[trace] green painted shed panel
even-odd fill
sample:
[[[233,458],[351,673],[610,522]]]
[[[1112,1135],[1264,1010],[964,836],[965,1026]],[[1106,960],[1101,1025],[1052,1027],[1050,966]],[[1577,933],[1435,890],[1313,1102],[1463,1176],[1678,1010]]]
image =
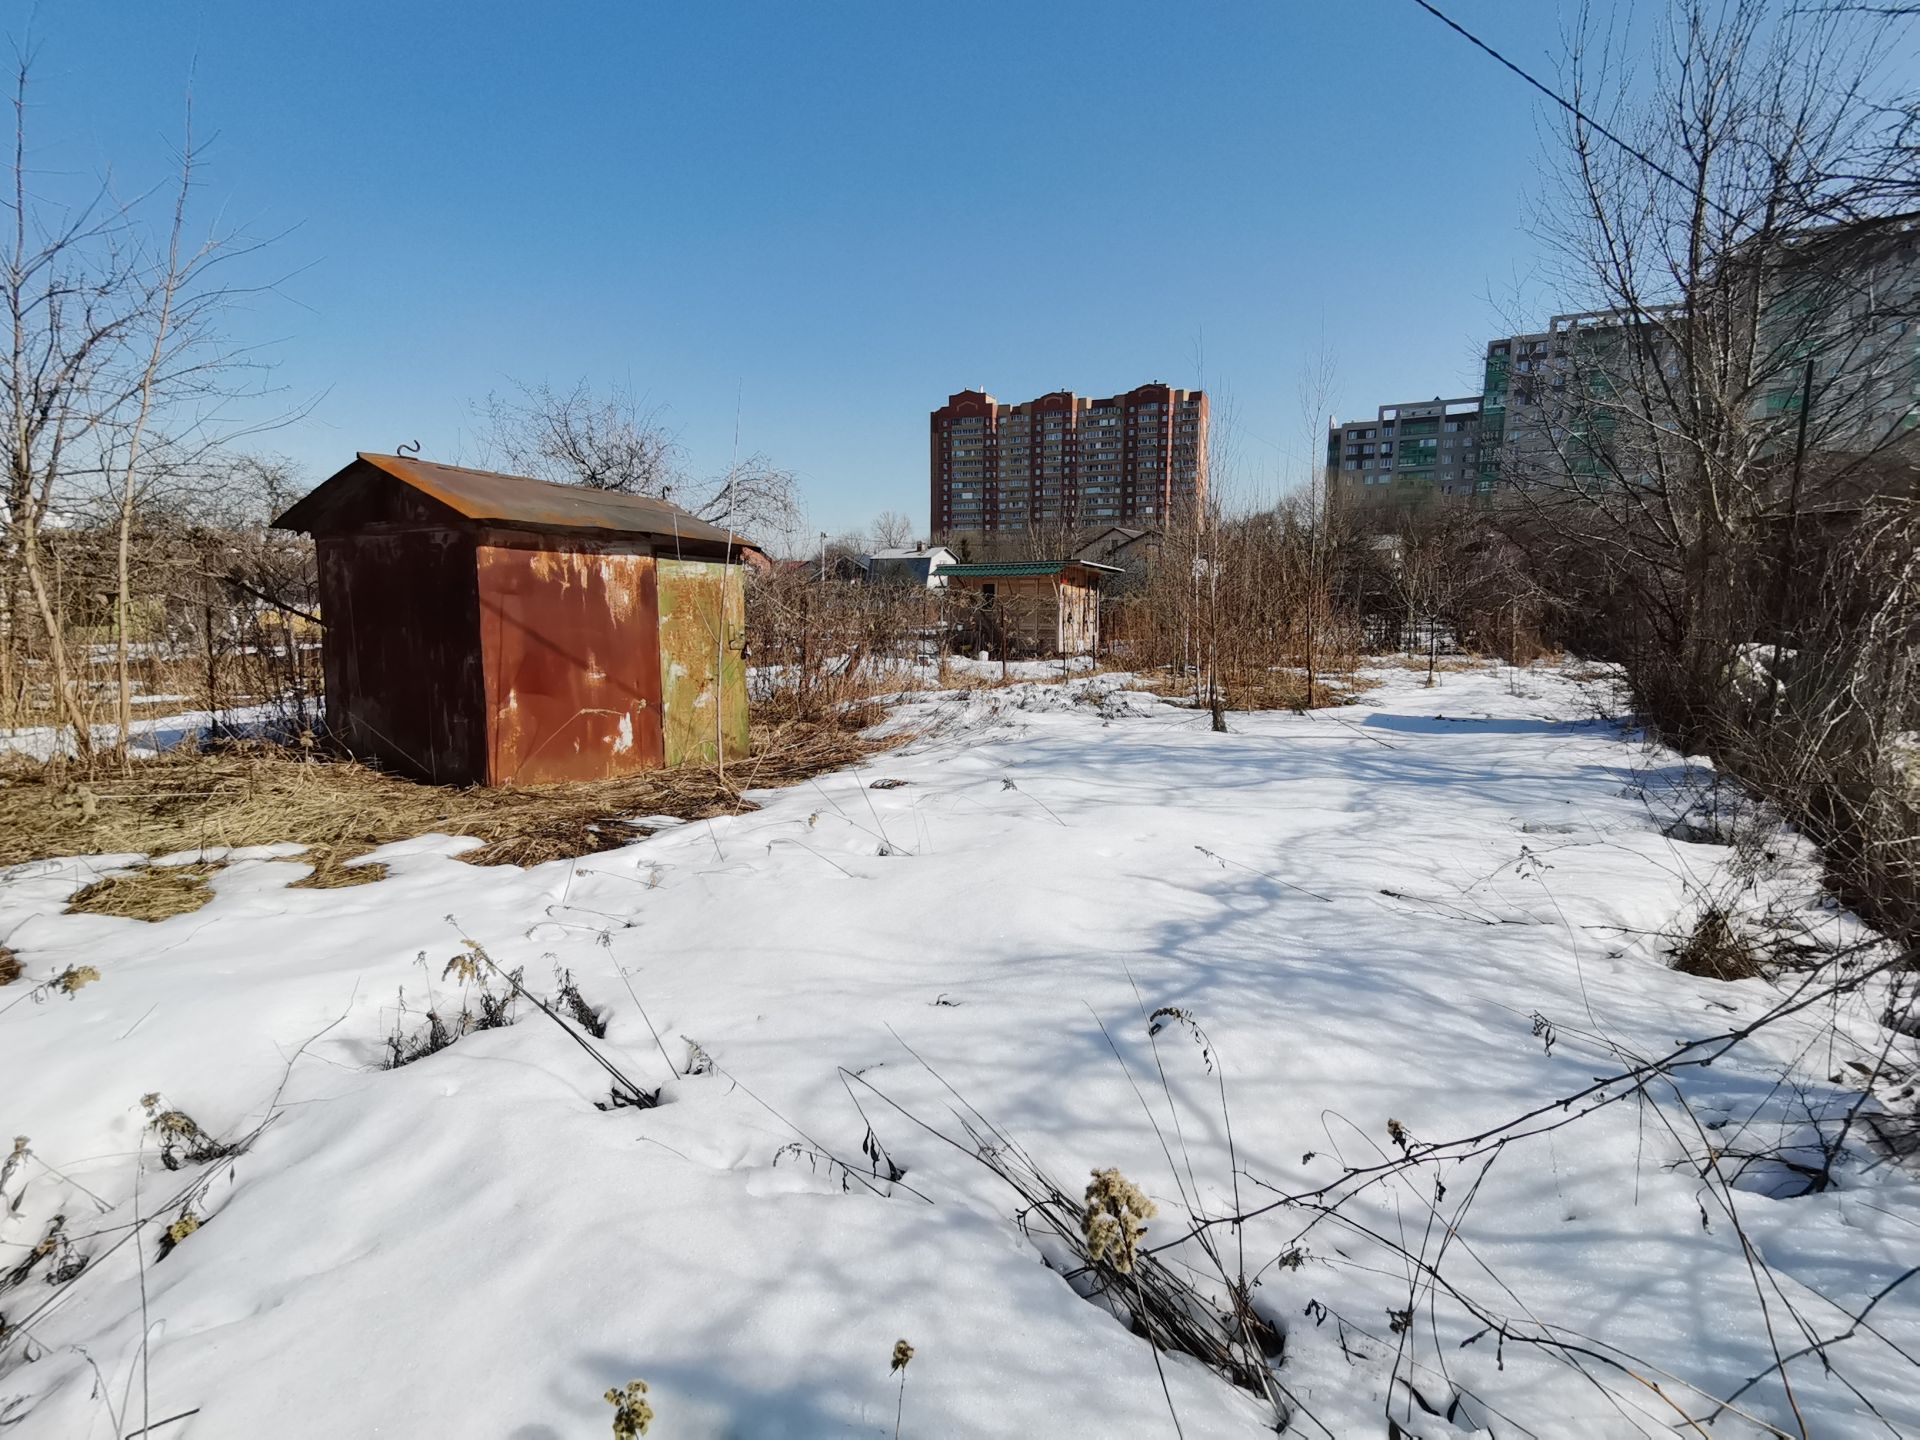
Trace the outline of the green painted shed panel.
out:
[[[660,558],[656,561],[666,764],[713,763],[717,758],[738,759],[748,753],[748,711],[745,665],[745,600],[741,568],[713,561]]]

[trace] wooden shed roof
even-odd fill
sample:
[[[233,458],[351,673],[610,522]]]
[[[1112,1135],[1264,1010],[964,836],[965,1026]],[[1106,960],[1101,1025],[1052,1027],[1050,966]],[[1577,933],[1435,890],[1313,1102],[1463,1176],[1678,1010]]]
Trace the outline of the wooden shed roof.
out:
[[[337,533],[355,528],[365,517],[370,489],[399,482],[467,520],[552,531],[604,536],[642,536],[684,541],[703,549],[721,545],[737,552],[750,547],[744,539],[662,499],[555,483],[388,454],[360,452],[353,462],[322,483],[275,520],[275,527],[313,534]]]

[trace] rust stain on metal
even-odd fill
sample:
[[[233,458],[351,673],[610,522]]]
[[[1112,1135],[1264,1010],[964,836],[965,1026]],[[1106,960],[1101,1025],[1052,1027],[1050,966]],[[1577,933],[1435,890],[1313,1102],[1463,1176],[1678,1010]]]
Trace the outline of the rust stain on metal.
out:
[[[490,778],[499,785],[607,778],[657,767],[664,762],[654,559],[640,547],[500,536],[478,545],[478,604],[486,680]]]
[[[275,521],[315,535],[320,563],[329,727],[353,752],[440,783],[526,784],[610,778],[685,760],[744,754],[747,742],[742,571],[738,539],[661,500],[591,491],[392,456],[362,454]],[[671,574],[669,614],[663,625],[660,575]],[[663,656],[674,678],[663,681]]]

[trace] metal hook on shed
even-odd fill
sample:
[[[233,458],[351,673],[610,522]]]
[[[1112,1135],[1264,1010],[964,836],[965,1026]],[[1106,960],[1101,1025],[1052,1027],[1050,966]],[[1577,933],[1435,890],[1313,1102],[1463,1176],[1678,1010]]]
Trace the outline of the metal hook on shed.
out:
[[[396,446],[396,455],[410,455],[416,458],[420,455],[421,448],[420,443],[416,440]]]

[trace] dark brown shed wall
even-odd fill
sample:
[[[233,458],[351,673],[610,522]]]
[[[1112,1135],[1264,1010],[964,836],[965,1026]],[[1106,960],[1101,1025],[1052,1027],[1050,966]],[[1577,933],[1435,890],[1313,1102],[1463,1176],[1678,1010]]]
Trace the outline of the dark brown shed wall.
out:
[[[403,529],[319,536],[317,554],[321,605],[328,627],[324,652],[328,729],[356,755],[374,758],[397,770],[438,783],[475,783],[484,779],[486,751],[481,660],[474,642],[477,615],[472,538],[446,529]]]

